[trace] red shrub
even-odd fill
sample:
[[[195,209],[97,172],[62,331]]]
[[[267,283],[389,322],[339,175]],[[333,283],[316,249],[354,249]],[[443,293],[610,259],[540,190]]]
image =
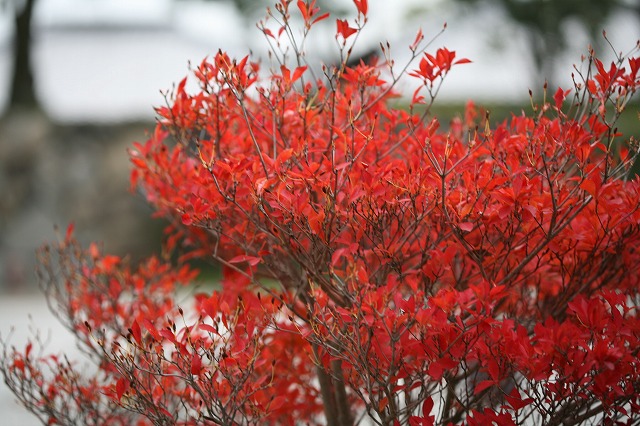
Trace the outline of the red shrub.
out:
[[[70,236],[41,252],[41,278],[59,313],[99,367],[99,374],[84,378],[60,358],[37,358],[30,352],[7,349],[0,366],[10,387],[31,410],[49,423],[124,424],[352,424],[365,412],[379,424],[576,424],[591,421],[632,423],[640,421],[639,304],[640,180],[628,172],[638,155],[638,145],[616,132],[616,121],[640,84],[638,58],[621,58],[607,69],[591,54],[579,84],[571,91],[558,89],[551,102],[536,106],[532,116],[516,115],[494,128],[472,105],[444,131],[428,112],[440,85],[453,65],[469,62],[446,49],[426,54],[421,32],[410,50],[419,63],[398,73],[389,60],[347,68],[351,41],[366,22],[367,0],[357,0],[357,21],[338,20],[336,37],[344,61],[317,77],[293,38],[289,18],[295,7],[283,0],[276,5],[282,28],[261,27],[274,44],[288,40],[295,65],[274,51],[280,65],[267,79],[259,79],[259,66],[245,58],[235,61],[222,52],[198,66],[193,75],[200,88],[190,94],[183,79],[168,106],[158,109],[159,123],[151,139],[132,150],[132,186],[141,190],[160,215],[169,219],[167,252],[180,247],[182,258],[213,258],[225,268],[221,291],[196,295],[193,303],[177,308],[175,284],[193,281],[194,271],[152,259],[133,272],[120,259],[80,248]],[[389,106],[401,74],[416,76],[419,85],[408,111]],[[296,3],[304,21],[304,37],[315,23],[326,18],[312,2]]]

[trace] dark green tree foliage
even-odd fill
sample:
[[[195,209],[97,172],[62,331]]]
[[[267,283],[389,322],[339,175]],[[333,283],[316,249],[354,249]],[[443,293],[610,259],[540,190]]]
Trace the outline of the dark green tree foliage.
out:
[[[551,78],[552,74],[554,61],[566,46],[567,38],[571,36],[564,31],[566,24],[572,20],[578,22],[587,32],[590,40],[596,41],[602,39],[599,35],[603,30],[605,22],[615,10],[622,9],[628,10],[640,15],[640,4],[623,0],[457,0],[458,2],[473,5],[491,3],[497,4],[504,9],[513,20],[527,30],[531,48],[531,54],[536,66],[545,78]]]

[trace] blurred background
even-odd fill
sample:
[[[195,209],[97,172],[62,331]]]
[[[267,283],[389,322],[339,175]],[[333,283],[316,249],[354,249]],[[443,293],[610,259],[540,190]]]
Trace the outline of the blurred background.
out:
[[[54,224],[63,229],[73,221],[81,242],[102,241],[107,251],[137,259],[158,248],[162,223],[149,219],[150,210],[141,198],[129,193],[127,148],[134,141],[144,141],[154,122],[154,107],[165,104],[164,94],[188,72],[189,62],[196,64],[220,48],[239,58],[250,52],[266,59],[267,44],[255,25],[272,1],[255,0],[0,0],[0,332],[4,338],[15,327],[12,342],[19,346],[27,339],[30,323],[42,328],[55,327],[34,278],[35,248],[54,237]],[[362,34],[355,54],[364,56],[377,49],[380,41],[390,41],[396,62],[402,65],[409,57],[407,48],[421,27],[427,39],[438,34],[446,21],[448,29],[431,45],[433,50],[443,45],[474,62],[454,69],[442,89],[436,112],[451,117],[469,98],[492,109],[495,121],[510,111],[529,110],[529,88],[539,98],[545,78],[552,86],[572,87],[571,72],[591,43],[600,57],[612,59],[614,52],[601,35],[604,28],[615,51],[628,52],[640,37],[640,0],[369,0],[369,22]],[[308,43],[308,51],[324,63],[335,63],[337,50],[332,37],[336,21],[327,20]],[[35,425],[34,419],[16,406],[7,388],[0,384],[0,410],[5,425]],[[351,0],[316,0],[320,6],[333,12],[334,17],[354,17]],[[51,350],[73,346],[61,327],[51,329]],[[409,93],[415,88],[408,79],[401,89]]]

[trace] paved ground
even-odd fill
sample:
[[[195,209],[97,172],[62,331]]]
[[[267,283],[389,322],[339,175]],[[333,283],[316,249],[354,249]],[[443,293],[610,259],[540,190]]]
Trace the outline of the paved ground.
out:
[[[0,296],[0,334],[4,340],[13,329],[10,342],[18,348],[24,347],[30,335],[30,329],[38,328],[44,336],[50,335],[50,341],[48,345],[48,352],[56,353],[62,350],[75,352],[74,344],[70,334],[60,325],[47,308],[44,297],[38,294],[18,296],[4,294]],[[31,426],[39,425],[37,418],[29,413],[16,402],[15,398],[6,385],[1,380],[0,385],[0,411],[1,415],[0,424],[4,426]]]

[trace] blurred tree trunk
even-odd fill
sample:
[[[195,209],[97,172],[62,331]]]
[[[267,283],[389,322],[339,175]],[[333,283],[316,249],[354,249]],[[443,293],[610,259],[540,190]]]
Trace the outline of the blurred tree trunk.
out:
[[[32,33],[31,29],[33,8],[36,0],[25,0],[22,7],[17,7],[15,15],[15,31],[13,57],[14,55],[14,69],[13,78],[11,84],[11,92],[9,100],[8,111],[19,109],[39,109],[39,104],[35,93],[35,89],[31,63],[31,49]]]

